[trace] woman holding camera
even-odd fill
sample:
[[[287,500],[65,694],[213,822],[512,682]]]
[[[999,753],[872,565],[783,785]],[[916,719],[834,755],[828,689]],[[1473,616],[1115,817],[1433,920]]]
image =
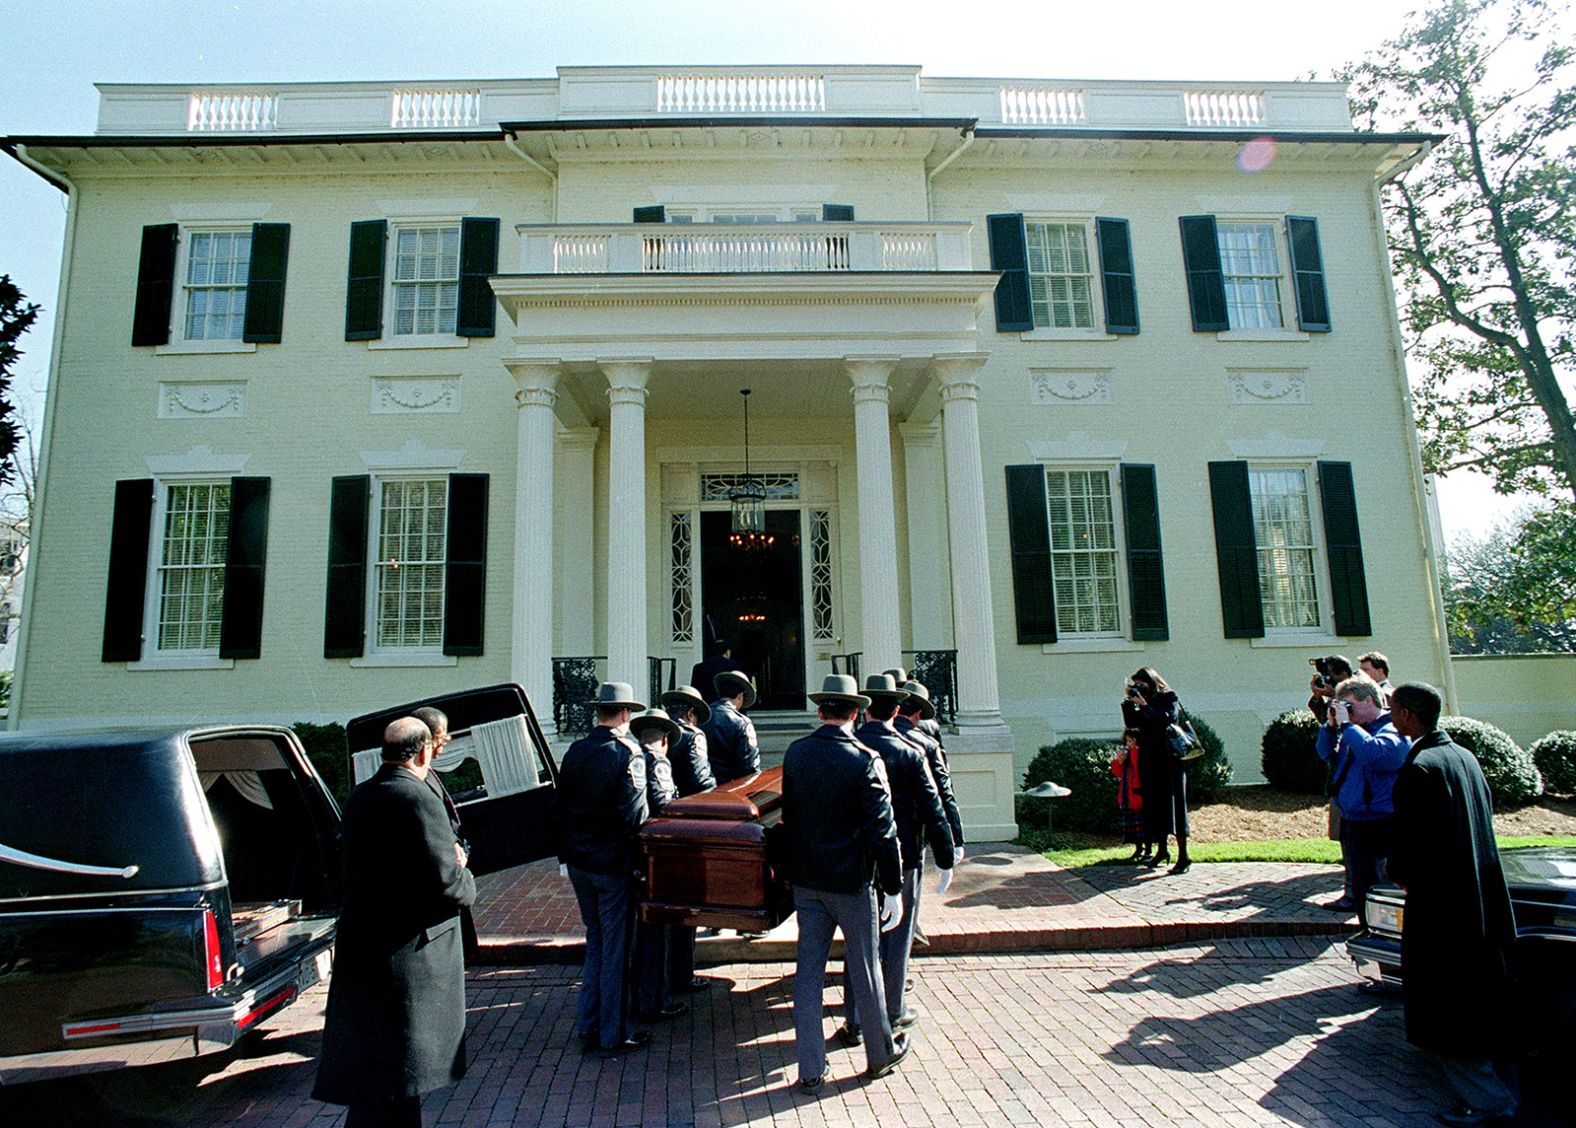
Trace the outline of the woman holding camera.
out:
[[[1155,845],[1155,854],[1142,864],[1154,869],[1170,861],[1168,837],[1174,833],[1178,846],[1177,862],[1168,872],[1179,875],[1191,869],[1188,847],[1189,828],[1184,764],[1172,749],[1168,729],[1178,722],[1181,713],[1177,695],[1155,668],[1143,667],[1128,679],[1122,710],[1125,726],[1138,731],[1139,775],[1142,780],[1145,840]]]

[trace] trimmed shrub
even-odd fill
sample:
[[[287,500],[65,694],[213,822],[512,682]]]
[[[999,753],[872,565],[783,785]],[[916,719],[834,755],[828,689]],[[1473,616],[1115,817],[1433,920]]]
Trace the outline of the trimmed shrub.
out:
[[[336,723],[322,725],[305,722],[297,722],[291,726],[300,740],[310,761],[335,799],[342,805],[351,789],[352,780],[349,767],[346,728]]]
[[[1020,809],[1041,828],[1045,825],[1048,804],[1052,804],[1050,812],[1057,830],[1076,830],[1105,834],[1121,833],[1120,816],[1117,806],[1118,783],[1109,766],[1120,745],[1113,742],[1082,738],[1069,738],[1041,748],[1025,770],[1023,788],[1028,791],[1042,782],[1051,781],[1071,789],[1071,796],[1055,800],[1024,798]]]
[[[1496,810],[1528,805],[1543,793],[1543,781],[1532,756],[1503,731],[1495,726],[1472,718],[1459,716],[1441,716],[1439,725],[1455,743],[1472,753],[1479,762],[1491,792]]]
[[[1576,730],[1564,730],[1549,733],[1534,743],[1529,750],[1535,764],[1540,772],[1547,792],[1564,795],[1576,795]]]
[[[1186,768],[1189,804],[1200,805],[1219,799],[1232,781],[1232,769],[1226,755],[1223,741],[1211,726],[1200,717],[1189,713],[1188,718],[1205,751],[1204,755],[1187,763]]]
[[[1313,713],[1304,707],[1282,713],[1272,721],[1263,734],[1261,745],[1261,767],[1266,780],[1274,787],[1299,794],[1324,795],[1328,767],[1318,756],[1315,745],[1319,724]]]

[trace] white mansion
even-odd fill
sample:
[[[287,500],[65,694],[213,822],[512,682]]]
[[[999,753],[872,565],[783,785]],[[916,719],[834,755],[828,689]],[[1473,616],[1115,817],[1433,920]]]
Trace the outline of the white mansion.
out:
[[[1379,184],[1427,151],[1428,137],[1354,132],[1342,86],[1319,83],[1244,85],[931,78],[909,66],[771,68],[563,68],[555,78],[431,85],[340,83],[234,87],[104,86],[92,136],[12,136],[0,148],[69,195],[63,278],[12,723],[27,727],[134,719],[336,720],[406,699],[509,680],[524,684],[548,729],[569,730],[585,679],[683,683],[709,640],[725,636],[762,686],[756,721],[776,743],[809,724],[804,693],[834,669],[917,666],[944,696],[959,799],[976,840],[1011,835],[1016,780],[1038,746],[1066,735],[1115,733],[1124,676],[1154,665],[1225,738],[1240,778],[1255,778],[1263,723],[1305,696],[1310,655],[1384,649],[1401,675],[1443,682],[1448,659],[1378,200]]]

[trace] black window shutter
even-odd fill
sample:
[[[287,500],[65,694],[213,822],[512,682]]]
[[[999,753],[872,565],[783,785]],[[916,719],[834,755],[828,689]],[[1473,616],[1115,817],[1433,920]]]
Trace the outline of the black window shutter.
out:
[[[1034,329],[1030,296],[1025,223],[1022,213],[987,215],[988,238],[992,270],[1003,272],[995,291],[995,302],[997,330],[1001,332],[1030,330]]]
[[[449,480],[445,577],[443,649],[444,655],[477,656],[483,654],[489,480],[488,474],[450,474]]]
[[[1053,579],[1046,500],[1045,471],[1040,464],[1006,466],[1009,535],[1018,644],[1053,643],[1057,640]]]
[[[383,298],[387,220],[354,221],[351,226],[347,290],[345,339],[349,341],[378,339],[381,335],[381,308]]]
[[[822,220],[826,222],[853,222],[855,217],[853,205],[837,204],[822,204]]]
[[[251,256],[248,276],[243,341],[261,343],[279,343],[282,339],[282,324],[290,225],[277,223],[257,223],[252,226]]]
[[[255,659],[260,657],[260,648],[271,479],[264,477],[237,477],[231,479],[230,508],[219,651],[219,657],[230,659]]]
[[[142,655],[142,631],[144,618],[148,560],[155,486],[152,478],[116,481],[111,536],[102,650],[103,662],[126,662],[139,660]]]
[[[1131,638],[1136,641],[1163,641],[1169,638],[1168,622],[1155,469],[1153,465],[1121,464],[1121,476],[1132,621]]]
[[[1131,250],[1129,224],[1126,219],[1097,217],[1096,221],[1097,241],[1100,260],[1107,333],[1122,335],[1135,335],[1140,331],[1135,275]]]
[[[168,343],[170,332],[170,318],[173,295],[178,225],[174,224],[143,226],[134,308],[132,346],[156,346]]]
[[[364,654],[368,524],[370,485],[369,475],[336,477],[332,480],[324,641],[324,653],[326,658],[354,658]]]
[[[1309,332],[1330,332],[1331,326],[1317,222],[1313,217],[1287,216],[1286,229],[1296,292],[1299,328]]]
[[[665,205],[647,206],[633,208],[633,223],[662,223],[666,222]]]
[[[1372,633],[1351,462],[1321,461],[1317,465],[1330,575],[1336,634],[1344,636],[1368,636]]]
[[[493,337],[495,332],[496,300],[488,279],[497,272],[500,222],[497,218],[465,218],[462,222],[460,275],[456,334],[463,337]]]
[[[1227,330],[1229,326],[1215,218],[1212,214],[1179,217],[1193,330],[1198,332]]]
[[[1225,638],[1252,638],[1265,636],[1248,468],[1246,463],[1238,461],[1209,462],[1209,477],[1212,501],[1224,632]]]

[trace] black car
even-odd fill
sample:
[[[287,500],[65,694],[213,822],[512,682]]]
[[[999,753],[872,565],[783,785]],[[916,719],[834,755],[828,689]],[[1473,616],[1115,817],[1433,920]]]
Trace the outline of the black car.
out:
[[[1515,962],[1523,1016],[1530,1037],[1543,1044],[1576,1045],[1576,847],[1560,846],[1505,850],[1500,857],[1510,893],[1517,934]],[[1404,971],[1401,960],[1401,928],[1405,910],[1405,891],[1387,883],[1371,890],[1364,908],[1364,929],[1347,942],[1347,950],[1361,975],[1370,982],[1400,987]]]
[[[0,735],[0,993],[0,1084],[191,1057],[224,1049],[328,974],[340,900],[340,812],[290,729],[250,726],[82,730]],[[522,689],[505,684],[387,710],[350,722],[352,759],[376,756],[384,722],[423,703],[446,710],[455,738],[447,757],[477,759],[483,784],[459,804],[475,872],[484,873],[549,856],[556,850],[555,764]]]

